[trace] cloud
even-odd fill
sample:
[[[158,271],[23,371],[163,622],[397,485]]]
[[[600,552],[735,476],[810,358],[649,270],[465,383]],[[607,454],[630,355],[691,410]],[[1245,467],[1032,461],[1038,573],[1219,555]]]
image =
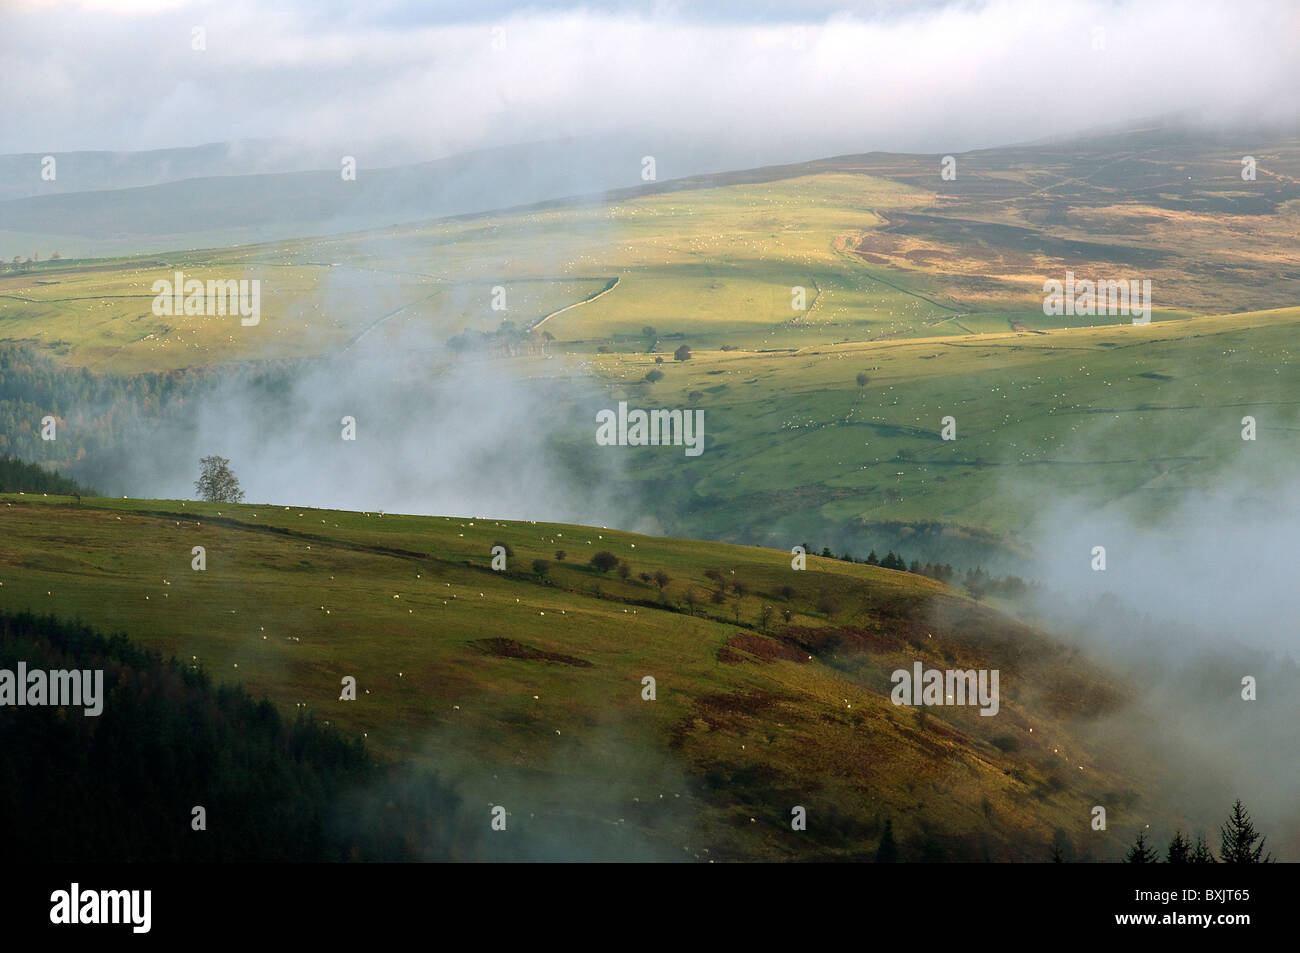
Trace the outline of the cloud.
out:
[[[1293,91],[1300,83],[1300,8],[1283,0],[1186,4],[1165,0],[1139,4],[1072,0],[1046,7],[1021,1],[875,6],[864,12],[838,12],[826,5],[766,5],[754,12],[732,5],[702,13],[687,5],[603,12],[552,5],[441,6],[435,14],[400,2],[367,9],[238,3],[134,3],[126,14],[93,3],[23,4],[0,15],[0,54],[9,90],[0,150],[146,149],[262,136],[350,146],[367,143],[425,158],[511,142],[634,131],[661,142],[665,154],[688,143],[712,145],[715,168],[878,149],[943,153],[1021,141],[1106,123],[1191,110],[1222,120],[1295,119]],[[206,50],[191,48],[195,26],[205,29]]]

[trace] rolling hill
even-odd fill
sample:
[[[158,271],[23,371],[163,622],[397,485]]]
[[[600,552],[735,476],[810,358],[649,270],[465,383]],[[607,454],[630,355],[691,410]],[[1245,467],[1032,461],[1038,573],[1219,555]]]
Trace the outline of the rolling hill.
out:
[[[1043,859],[1056,827],[1098,860],[1116,853],[1136,822],[1149,782],[1130,740],[1096,731],[1106,716],[1134,706],[1124,681],[1040,632],[919,576],[814,557],[798,572],[783,552],[635,535],[589,527],[168,501],[38,498],[10,494],[0,503],[0,606],[79,618],[270,698],[287,717],[305,708],[382,757],[435,766],[454,783],[469,812],[503,804],[515,824],[540,837],[563,830],[618,831],[629,857],[696,860],[870,858],[888,818],[908,859]],[[890,673],[920,661],[927,667],[1000,669],[1000,706],[994,718],[967,707],[906,708],[890,702]],[[631,564],[626,580],[587,565],[602,549]],[[1112,805],[1111,832],[1094,834],[1087,826],[1094,803]],[[490,569],[493,544],[511,551],[503,573]],[[343,676],[356,678],[356,701],[339,701]],[[807,810],[808,831],[790,829],[795,805]],[[194,546],[205,547],[206,570],[191,569]],[[655,679],[655,700],[643,700],[645,677]],[[661,594],[653,573],[668,575]]]

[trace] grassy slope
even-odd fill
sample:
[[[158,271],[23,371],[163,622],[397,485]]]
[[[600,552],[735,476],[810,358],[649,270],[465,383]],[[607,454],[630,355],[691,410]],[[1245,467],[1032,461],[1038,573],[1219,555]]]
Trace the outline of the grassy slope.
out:
[[[812,557],[802,574],[778,551],[640,536],[585,527],[156,501],[88,499],[80,508],[63,499],[8,495],[0,506],[0,604],[78,617],[203,665],[220,678],[240,682],[292,712],[299,703],[367,740],[381,754],[436,759],[458,780],[469,804],[505,803],[523,824],[561,815],[642,827],[648,851],[685,858],[852,856],[873,853],[883,817],[892,817],[908,852],[918,857],[924,838],[951,858],[1037,858],[1057,825],[1084,839],[1091,804],[1136,803],[1143,786],[1130,755],[1089,739],[1089,719],[1126,706],[1127,688],[1037,632],[913,575]],[[917,659],[930,666],[1001,669],[1001,713],[983,718],[973,709],[931,709],[926,719],[890,703],[888,673]],[[701,601],[699,616],[657,607],[658,591],[636,577],[663,568],[671,577],[666,600],[679,605],[688,586],[704,595],[714,566],[751,584],[738,624],[732,608]],[[631,582],[598,575],[584,563],[600,547],[631,561]],[[794,612],[785,637],[764,637],[753,625],[764,602]],[[489,639],[510,639],[563,660],[505,658],[483,651]],[[490,571],[488,550],[498,540],[514,549],[509,574]],[[795,803],[809,808],[808,837],[792,834],[787,818]],[[338,702],[341,677],[356,676],[359,700]],[[535,557],[553,560],[548,586],[528,568]],[[207,547],[207,571],[189,568],[194,545]],[[642,677],[657,678],[658,700],[640,699]],[[836,604],[833,620],[817,609],[825,591]],[[1117,845],[1089,840],[1101,855]]]
[[[1123,500],[1155,514],[1186,489],[1203,490],[1241,454],[1240,417],[1254,413],[1272,443],[1289,440],[1295,412],[1294,307],[1224,314],[1295,301],[1296,143],[1261,152],[1266,174],[1248,184],[1206,143],[1154,134],[1101,143],[1095,156],[1076,146],[997,150],[962,157],[956,182],[938,180],[931,157],[878,155],[844,158],[652,187],[608,204],[561,203],[348,236],[86,263],[44,263],[30,275],[0,275],[0,336],[43,343],[72,363],[126,371],[335,352],[360,342],[379,351],[437,346],[465,327],[491,331],[504,318],[524,327],[619,282],[610,292],[547,320],[551,357],[574,356],[573,365],[521,360],[524,375],[600,374],[617,395],[655,405],[704,407],[712,443],[698,461],[651,455],[638,470],[663,504],[659,522],[674,534],[750,541],[821,534],[853,546],[853,525],[939,520],[988,531],[996,549],[1054,499],[1069,498],[1095,511]],[[1048,318],[1041,313],[1041,280],[1071,268],[1084,275],[1153,275],[1157,322],[1137,329],[1124,316]],[[192,276],[261,277],[263,323],[244,329],[232,317],[153,317],[148,285],[179,267]],[[635,382],[684,341],[696,352],[690,365],[663,364],[667,378],[651,388]],[[939,421],[950,413],[958,420],[958,442],[938,442]],[[508,311],[491,311],[492,288],[506,287]],[[806,289],[807,312],[791,311],[793,287]],[[584,414],[575,416],[574,439],[588,440]],[[865,390],[853,383],[860,370],[872,378]],[[885,547],[908,542],[896,535],[878,538]],[[1221,316],[1189,318],[1211,307]]]
[[[332,238],[97,261],[91,269],[78,262],[46,262],[28,274],[0,276],[0,325],[6,338],[39,342],[74,362],[121,370],[155,369],[336,351],[381,322],[379,345],[388,334],[439,346],[462,329],[494,330],[503,318],[525,326],[595,293],[617,276],[616,292],[546,322],[545,329],[578,351],[595,351],[596,341],[624,337],[640,349],[642,327],[652,324],[663,334],[690,332],[716,342],[803,343],[904,330],[948,312],[873,280],[830,246],[835,233],[881,221],[869,208],[914,203],[913,191],[877,179],[831,175],[760,185],[649,195],[610,206],[565,205]],[[153,316],[151,283],[177,270],[196,278],[259,278],[262,283],[262,323],[253,329],[222,316]],[[792,311],[792,286],[807,288],[808,314]],[[492,310],[492,288],[507,288],[506,312]]]
[[[1223,468],[1237,466],[1251,472],[1255,459],[1278,459],[1295,440],[1300,373],[1294,350],[1300,307],[1274,311],[1122,326],[818,347],[775,353],[701,351],[686,363],[665,365],[666,377],[652,386],[636,383],[652,365],[651,356],[613,355],[597,358],[596,368],[632,404],[703,406],[710,443],[689,475],[690,493],[709,500],[701,535],[760,538],[766,526],[797,536],[859,521],[943,520],[1003,533],[1024,528],[1055,503],[1068,498],[1097,511],[1122,502],[1158,519],[1169,503],[1196,489],[1209,491]],[[680,478],[680,461],[649,454],[638,473],[649,481]],[[1260,429],[1256,444],[1241,441],[1241,420],[1255,415]],[[957,421],[957,441],[940,440],[941,419],[951,414]],[[1270,478],[1266,469],[1254,473],[1261,488]],[[871,378],[864,389],[855,380],[860,371]]]
[[[586,353],[603,342],[617,350],[644,350],[641,327],[689,335],[694,346],[768,347],[1077,325],[1082,319],[1042,315],[1042,282],[1071,270],[1081,278],[1150,278],[1157,318],[1281,308],[1295,302],[1295,246],[1300,237],[1300,141],[1250,138],[1261,168],[1257,180],[1243,182],[1233,150],[1240,142],[1138,129],[1122,135],[1079,142],[990,150],[959,156],[956,180],[942,180],[937,157],[875,153],[668,182],[614,193],[609,202],[562,202],[339,236],[81,262],[43,262],[27,274],[0,274],[0,334],[42,343],[74,361],[130,371],[334,351],[382,318],[386,332],[439,344],[463,328],[494,329],[503,316],[525,326],[620,277],[618,292],[547,323],[565,349]],[[177,267],[199,277],[258,278],[264,283],[264,325],[249,330],[221,318],[154,318],[149,285]],[[490,310],[491,287],[509,288],[508,313]],[[808,312],[791,310],[791,288],[806,288]]]

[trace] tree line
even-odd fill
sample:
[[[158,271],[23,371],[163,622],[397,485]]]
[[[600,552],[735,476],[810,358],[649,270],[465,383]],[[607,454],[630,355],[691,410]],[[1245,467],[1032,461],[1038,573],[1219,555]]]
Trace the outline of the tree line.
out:
[[[1029,585],[1020,577],[1013,575],[998,577],[986,573],[979,565],[959,576],[950,563],[923,563],[914,559],[910,563],[900,554],[895,554],[891,549],[882,559],[873,548],[866,558],[857,558],[846,552],[837,557],[828,547],[823,547],[820,557],[868,565],[925,576],[947,584],[952,584],[956,581],[975,598],[982,598],[986,595],[1014,598],[1022,596],[1028,591]],[[806,542],[801,545],[806,553],[813,553],[814,549]]]
[[[488,826],[465,822],[459,795],[436,774],[379,763],[368,754],[360,738],[350,738],[306,713],[287,720],[269,700],[253,698],[244,688],[216,684],[203,669],[137,647],[123,635],[105,636],[84,625],[25,613],[0,612],[0,667],[14,672],[19,659],[34,669],[103,669],[105,697],[101,716],[85,717],[80,710],[45,706],[6,707],[0,727],[0,856],[12,862],[90,862],[432,860],[481,859],[484,837],[468,833]],[[206,830],[195,830],[193,807],[205,808]]]
[[[195,370],[143,373],[126,376],[94,373],[84,368],[66,367],[26,345],[0,344],[0,453],[53,466],[72,477],[98,482],[88,468],[96,464],[99,476],[110,470],[113,454],[128,453],[145,430],[157,426],[171,408],[178,407],[214,379],[211,372]],[[54,417],[57,439],[42,440],[42,422],[47,417]]]
[[[98,492],[60,474],[57,470],[51,471],[39,465],[22,461],[6,455],[0,455],[0,493],[44,493],[71,496],[98,496]]]
[[[1218,857],[1212,852],[1203,836],[1198,836],[1194,843],[1180,831],[1176,831],[1165,850],[1163,862],[1173,864],[1254,864],[1275,862],[1273,855],[1265,851],[1266,838],[1256,828],[1241,800],[1237,798],[1232,806],[1228,818],[1220,828],[1220,848]],[[1145,831],[1140,831],[1123,860],[1127,863],[1155,863],[1162,862],[1159,850],[1147,841]]]

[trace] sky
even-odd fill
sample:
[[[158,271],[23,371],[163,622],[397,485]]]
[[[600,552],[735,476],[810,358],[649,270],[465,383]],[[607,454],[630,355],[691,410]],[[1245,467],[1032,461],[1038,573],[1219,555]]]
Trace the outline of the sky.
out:
[[[155,0],[5,0],[0,9],[0,153],[155,149],[264,137],[337,152],[379,150],[378,164],[396,164],[507,144],[565,137],[629,136],[711,156],[699,165],[723,168],[867,151],[960,152],[1177,113],[1208,121],[1295,121],[1300,74],[1300,5],[1291,0],[1095,0],[884,3],[764,2],[569,4],[467,0],[448,3]]]

